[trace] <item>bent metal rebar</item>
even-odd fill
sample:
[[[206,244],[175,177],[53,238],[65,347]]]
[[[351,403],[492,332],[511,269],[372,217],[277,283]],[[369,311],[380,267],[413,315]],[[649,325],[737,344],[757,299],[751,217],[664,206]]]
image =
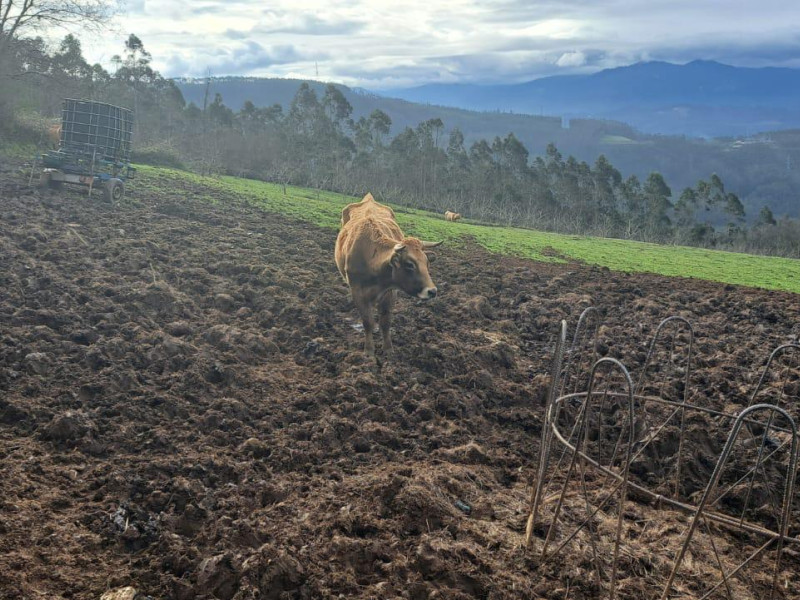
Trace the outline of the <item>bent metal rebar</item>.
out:
[[[651,500],[657,507],[679,510],[691,514],[691,522],[682,536],[681,549],[657,598],[667,600],[697,527],[703,525],[710,539],[719,580],[709,583],[701,598],[707,598],[718,592],[733,600],[732,580],[761,557],[772,551],[772,575],[768,598],[775,596],[785,544],[800,545],[796,532],[790,536],[791,505],[800,449],[796,424],[790,413],[780,406],[787,397],[787,376],[782,373],[782,383],[776,404],[753,404],[763,389],[778,356],[800,356],[797,344],[782,345],[772,353],[745,409],[734,415],[688,402],[694,332],[691,322],[679,316],[663,320],[656,329],[635,388],[627,368],[617,359],[601,358],[593,362],[584,392],[563,393],[576,386],[583,376],[573,368],[587,353],[578,346],[590,338],[592,351],[596,344],[597,324],[592,335],[585,326],[588,319],[600,315],[591,307],[581,315],[571,347],[566,351],[567,323],[562,320],[554,352],[552,377],[546,403],[541,443],[537,463],[524,544],[530,549],[539,523],[542,527],[541,560],[547,562],[560,554],[583,531],[588,537],[597,589],[613,600],[617,593],[620,549],[624,535],[622,520],[625,503],[630,494]],[[689,415],[706,414],[720,424],[731,422],[729,433],[698,504],[681,497],[681,467]],[[674,485],[667,486],[673,493],[658,493],[630,477],[631,466],[670,424],[677,424],[679,441],[674,464]],[[644,394],[649,370],[654,363],[658,345],[669,328],[672,333],[668,355],[673,361],[677,336],[682,333],[686,349],[677,369],[683,384],[679,400]],[[762,537],[766,540],[742,561],[726,568],[719,553],[709,521],[727,529]],[[757,446],[755,464],[720,492],[721,481],[744,426]],[[757,474],[761,477],[771,500],[768,524],[747,520]],[[602,554],[598,549],[601,542],[594,522],[599,514],[614,508],[616,512],[612,554]],[[740,514],[731,515],[716,506],[722,498],[729,497],[749,478]],[[566,499],[569,494],[581,495],[585,515],[570,522],[562,515]],[[779,466],[771,471],[783,481],[780,502],[774,502],[765,466],[770,461]],[[587,489],[588,469],[605,480],[593,497]],[[662,421],[645,425],[654,406],[668,416]],[[541,513],[548,501],[555,501],[555,509],[545,518]],[[558,485],[557,496],[547,497],[548,489]],[[604,414],[617,414],[610,424],[604,423]],[[552,459],[555,448],[562,450],[558,463]],[[603,562],[610,557],[610,577]],[[570,460],[566,470],[561,467],[565,456]],[[562,418],[571,411],[572,419]]]

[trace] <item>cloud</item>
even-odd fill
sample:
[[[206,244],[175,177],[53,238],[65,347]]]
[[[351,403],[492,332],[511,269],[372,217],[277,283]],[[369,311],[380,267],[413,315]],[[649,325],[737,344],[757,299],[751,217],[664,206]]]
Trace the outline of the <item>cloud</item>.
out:
[[[178,73],[187,75],[193,72],[193,66],[185,59],[178,55],[172,55],[167,59],[165,73],[170,74],[176,74]]]
[[[190,13],[195,15],[214,14],[220,14],[224,13],[226,9],[225,5],[222,5],[218,3],[207,3],[191,7],[187,9]]]
[[[127,13],[141,13],[145,12],[146,7],[145,0],[122,0],[120,3],[120,9]]]
[[[179,0],[128,0],[129,13],[120,18],[119,25],[139,36],[153,56],[155,67],[170,75],[202,74],[208,66],[217,74],[315,77],[318,68],[320,78],[374,89],[437,82],[515,83],[553,74],[584,73],[650,59],[683,62],[699,58],[746,66],[781,65],[800,66],[800,13],[794,3],[783,0],[726,0],[724,11],[718,3],[689,0],[511,0],[410,0],[400,3],[383,0],[274,0],[267,6],[255,0],[198,0],[191,5]],[[104,39],[83,40],[90,61],[105,60],[122,49],[123,36],[110,31]]]
[[[246,75],[252,72],[282,65],[294,64],[311,60],[326,58],[323,53],[308,54],[289,44],[268,46],[263,46],[256,42],[248,40],[229,48],[211,48],[204,54],[175,54],[170,57],[164,69],[164,74],[170,76],[200,76],[210,70],[213,75]]]
[[[265,34],[272,33],[287,33],[317,36],[340,35],[347,35],[357,32],[365,26],[365,22],[349,19],[328,19],[315,14],[306,13],[294,14],[286,12],[280,13],[275,12],[272,20],[264,26],[256,29],[256,32]]]
[[[231,29],[227,29],[222,35],[228,39],[237,40],[241,40],[246,39],[250,36],[250,32],[246,31]]]
[[[560,67],[578,67],[586,64],[586,55],[580,51],[574,51],[570,52],[567,52],[563,54],[557,59],[555,64]]]

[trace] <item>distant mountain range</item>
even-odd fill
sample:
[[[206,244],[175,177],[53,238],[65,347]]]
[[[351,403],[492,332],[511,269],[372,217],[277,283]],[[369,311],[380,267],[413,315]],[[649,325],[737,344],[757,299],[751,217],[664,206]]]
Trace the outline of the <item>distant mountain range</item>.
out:
[[[497,111],[482,113],[458,108],[427,105],[383,96],[360,89],[336,84],[353,107],[353,118],[357,119],[379,109],[389,114],[392,120],[392,135],[408,126],[414,128],[422,121],[433,118],[441,118],[449,130],[456,127],[465,132],[467,139],[473,141],[482,137],[489,137],[514,131],[526,136],[533,132],[555,142],[562,129],[562,120],[558,117],[546,117],[504,114]],[[244,103],[249,100],[257,106],[281,105],[286,113],[300,85],[307,82],[321,99],[328,83],[310,80],[244,77],[218,77],[210,79],[208,102],[213,101],[215,93],[220,93],[226,105],[236,111],[240,110]],[[206,90],[206,79],[175,79],[186,101],[202,107]],[[626,130],[630,129],[619,123]]]
[[[686,135],[700,137],[736,136],[800,127],[800,70],[787,68],[741,68],[710,61],[697,60],[684,65],[661,62],[644,62],[587,75],[553,76],[519,84],[499,85],[436,84],[386,91],[385,95],[410,101],[485,111],[494,110],[532,114],[619,120],[647,133]]]
[[[797,199],[800,186],[800,71],[785,69],[740,69],[706,61],[680,66],[663,63],[645,63],[585,76],[549,78],[515,86],[490,86],[518,90],[530,86],[559,86],[565,112],[556,110],[558,102],[552,99],[553,113],[570,117],[540,116],[494,110],[482,112],[432,104],[422,104],[337,85],[353,107],[353,119],[368,115],[379,108],[392,118],[392,135],[430,118],[442,118],[446,134],[457,126],[464,134],[467,146],[480,139],[492,140],[513,132],[534,156],[544,154],[547,143],[554,142],[562,153],[592,163],[603,153],[624,176],[636,175],[643,180],[651,170],[662,172],[677,198],[682,189],[717,172],[729,190],[739,194],[751,220],[765,204],[778,216],[784,214],[800,218],[800,203]],[[302,80],[226,77],[210,79],[209,102],[220,92],[226,105],[238,111],[247,99],[259,107],[280,103],[286,112]],[[613,114],[637,127],[618,120],[575,117],[577,104],[594,102],[620,105]],[[206,80],[175,80],[187,101],[202,106]],[[491,95],[481,95],[489,86],[462,86],[451,102],[465,104],[491,99]],[[688,97],[690,89],[697,104],[679,109],[676,99]],[[732,70],[747,79],[728,79],[709,75]],[[436,101],[446,102],[444,91],[458,89],[451,86],[426,86],[416,90],[437,89],[444,95]],[[727,108],[714,108],[710,98],[727,98]],[[689,133],[732,136],[711,139],[686,137]],[[325,82],[307,81],[321,98]],[[769,122],[762,114],[785,115]],[[682,84],[677,73],[692,74]],[[732,137],[735,130],[755,135]],[[797,131],[776,131],[794,126]],[[747,115],[761,114],[760,121]],[[756,136],[755,131],[773,131]],[[679,132],[684,135],[663,135]]]

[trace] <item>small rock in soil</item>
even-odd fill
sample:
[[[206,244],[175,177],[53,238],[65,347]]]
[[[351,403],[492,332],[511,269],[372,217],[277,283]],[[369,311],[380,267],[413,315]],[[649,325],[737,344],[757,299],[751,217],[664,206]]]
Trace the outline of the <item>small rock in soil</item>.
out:
[[[82,416],[72,411],[68,411],[63,414],[55,416],[46,429],[46,437],[52,440],[64,442],[73,441],[85,435],[91,428],[91,424]]]
[[[257,438],[252,437],[244,441],[240,447],[241,451],[256,458],[261,458],[269,455],[271,451],[269,447]]]
[[[119,588],[105,592],[100,598],[100,600],[144,600],[145,596],[137,591],[134,587],[130,586]]]
[[[235,595],[239,585],[239,575],[232,565],[232,556],[226,553],[207,558],[201,562],[197,582],[196,591],[203,593],[211,593],[216,598],[223,600],[230,600]]]
[[[50,369],[51,364],[51,360],[48,354],[41,352],[36,352],[25,355],[24,362],[29,371],[34,374],[41,375],[46,375]]]
[[[221,310],[225,312],[229,312],[233,309],[235,305],[235,301],[233,297],[227,294],[221,293],[215,296],[214,301],[216,307]]]

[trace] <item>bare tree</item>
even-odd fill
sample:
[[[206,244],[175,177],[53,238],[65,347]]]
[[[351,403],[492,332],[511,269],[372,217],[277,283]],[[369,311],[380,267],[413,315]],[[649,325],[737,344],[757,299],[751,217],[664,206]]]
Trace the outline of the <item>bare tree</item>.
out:
[[[113,15],[116,9],[116,3],[112,0],[0,0],[0,55],[4,54],[6,48],[14,39],[49,28],[77,24],[83,29],[101,26]]]

